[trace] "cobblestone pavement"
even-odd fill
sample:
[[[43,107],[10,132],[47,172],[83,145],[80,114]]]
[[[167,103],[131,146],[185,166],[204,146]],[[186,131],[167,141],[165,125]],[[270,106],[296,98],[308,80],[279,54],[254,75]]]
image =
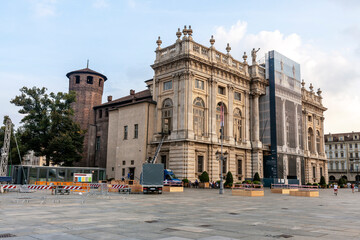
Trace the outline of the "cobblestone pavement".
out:
[[[113,194],[109,196],[89,195],[85,194],[55,197],[46,192],[40,192],[23,194],[9,193],[0,195],[0,234],[11,234],[16,236],[5,239],[63,239],[72,240],[95,239],[113,239],[130,240],[147,239],[180,240],[196,239],[207,240],[254,239],[360,239],[360,192],[351,193],[351,189],[340,189],[338,196],[334,196],[331,189],[320,190],[320,197],[316,198],[295,197],[278,194],[273,194],[266,188],[264,197],[249,197],[231,196],[231,190],[225,190],[225,195],[219,195],[218,190],[186,189],[183,193],[165,193],[161,195],[125,194]]]

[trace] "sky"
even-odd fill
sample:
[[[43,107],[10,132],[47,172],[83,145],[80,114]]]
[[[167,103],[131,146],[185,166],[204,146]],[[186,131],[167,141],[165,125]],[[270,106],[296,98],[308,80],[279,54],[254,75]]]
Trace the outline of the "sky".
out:
[[[325,113],[325,133],[360,132],[360,4],[358,0],[316,0],[288,1],[274,0],[253,1],[177,0],[75,0],[0,0],[0,118],[8,114],[17,126],[23,116],[18,113],[19,108],[9,102],[18,94],[21,87],[47,87],[49,92],[67,92],[69,84],[65,73],[84,68],[88,58],[90,68],[107,76],[104,89],[103,102],[110,94],[115,99],[129,94],[130,88],[139,91],[146,89],[144,81],[152,78],[154,73],[150,65],[154,63],[155,57],[156,41],[159,35],[165,47],[175,42],[177,28],[183,29],[184,25],[192,25],[194,41],[210,47],[209,39],[214,35],[216,48],[224,53],[228,42],[232,49],[230,53],[235,59],[241,60],[245,51],[249,57],[252,48],[260,48],[258,55],[261,59],[269,50],[275,50],[300,64],[301,68],[301,77],[306,83],[306,89],[312,83],[316,92],[319,87],[322,91],[323,105],[329,109]]]

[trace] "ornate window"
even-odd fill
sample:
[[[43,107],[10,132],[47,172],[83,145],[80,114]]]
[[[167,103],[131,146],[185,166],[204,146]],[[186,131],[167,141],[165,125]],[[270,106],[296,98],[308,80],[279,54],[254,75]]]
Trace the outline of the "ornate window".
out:
[[[308,131],[308,149],[310,152],[314,152],[313,144],[313,140],[314,136],[312,128],[309,128]]]
[[[199,89],[204,90],[204,81],[196,79],[195,82],[195,88]]]
[[[316,134],[316,144],[318,154],[320,151],[321,153],[320,144],[320,133],[317,129]]]
[[[234,99],[238,101],[241,101],[241,93],[239,92],[234,92]]]
[[[173,105],[172,100],[168,98],[169,99],[165,99],[162,106],[162,132],[168,134],[172,129],[172,113]]]
[[[193,120],[194,134],[198,136],[203,136],[205,132],[205,106],[204,101],[200,98],[198,97],[194,100],[193,105]]]
[[[204,160],[204,156],[200,155],[198,156],[197,165],[197,171],[198,173],[202,173],[203,172]]]
[[[227,130],[227,124],[226,126],[227,118],[227,112],[225,104],[224,104],[221,102],[220,101],[217,105],[216,112],[216,126],[218,138],[221,138],[221,118],[222,120],[221,113],[221,106],[223,105],[223,114],[224,134],[223,134],[225,137]]]
[[[163,83],[163,89],[164,91],[172,89],[172,81],[167,81]]]
[[[242,139],[242,117],[241,112],[239,108],[235,108],[233,116],[234,117],[233,121],[234,127],[234,137],[235,141],[240,142]]]

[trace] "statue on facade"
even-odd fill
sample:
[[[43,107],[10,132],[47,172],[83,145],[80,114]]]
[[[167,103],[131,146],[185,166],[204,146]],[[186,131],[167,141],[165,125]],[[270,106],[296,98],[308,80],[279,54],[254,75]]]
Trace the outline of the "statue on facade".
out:
[[[256,51],[254,47],[252,51],[251,50],[252,60],[252,65],[257,65],[256,58],[257,55],[256,54],[260,49],[259,47],[258,50],[257,49]]]

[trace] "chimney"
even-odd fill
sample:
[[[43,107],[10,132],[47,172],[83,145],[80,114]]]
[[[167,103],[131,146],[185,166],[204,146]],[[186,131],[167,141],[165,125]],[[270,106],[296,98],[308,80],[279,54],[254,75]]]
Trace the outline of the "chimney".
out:
[[[131,89],[130,91],[130,95],[135,95],[135,90]]]
[[[109,102],[112,101],[112,96],[110,94],[107,98],[108,103]]]

